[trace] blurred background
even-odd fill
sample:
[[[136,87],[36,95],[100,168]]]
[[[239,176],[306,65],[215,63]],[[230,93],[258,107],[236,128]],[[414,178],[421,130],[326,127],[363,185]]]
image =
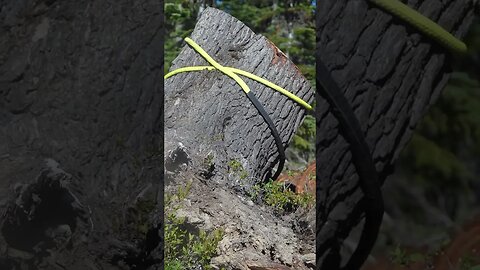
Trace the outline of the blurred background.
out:
[[[469,269],[480,264],[480,218],[479,214],[480,192],[480,20],[477,16],[465,41],[469,48],[469,54],[463,59],[455,59],[452,64],[453,72],[450,81],[437,102],[417,127],[414,135],[396,165],[395,173],[387,179],[383,188],[386,207],[382,230],[368,269]]]

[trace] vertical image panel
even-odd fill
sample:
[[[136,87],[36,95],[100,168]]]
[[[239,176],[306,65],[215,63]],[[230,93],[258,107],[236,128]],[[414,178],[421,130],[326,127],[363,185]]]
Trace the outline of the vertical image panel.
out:
[[[165,233],[165,269],[315,269],[315,188],[316,184],[314,99],[315,93],[315,1],[190,1],[170,0],[165,3],[166,30],[164,71],[165,75],[165,143]]]
[[[163,199],[159,201],[163,156],[162,130],[163,78],[162,4],[159,0],[117,1],[113,4],[106,1],[26,1],[0,1],[0,260],[0,269],[70,269],[152,269],[159,266],[162,253],[158,251],[160,242],[158,225],[162,217],[156,211],[162,208]]]
[[[380,0],[321,0],[317,6],[316,28],[317,32],[317,87],[318,91],[316,116],[317,134],[317,243],[317,268],[322,269],[474,269],[480,264],[478,253],[478,219],[478,174],[477,170],[478,156],[477,147],[479,122],[470,117],[477,114],[478,92],[478,66],[478,2],[472,1],[445,2],[436,0],[414,1]]]

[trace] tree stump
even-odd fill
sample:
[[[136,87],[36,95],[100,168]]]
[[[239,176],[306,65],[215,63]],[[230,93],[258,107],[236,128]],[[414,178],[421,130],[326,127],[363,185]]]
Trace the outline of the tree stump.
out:
[[[210,154],[216,170],[219,174],[227,174],[229,162],[238,162],[248,175],[249,185],[267,180],[278,161],[278,150],[268,125],[234,80],[218,71],[198,71],[178,74],[166,80],[165,85],[165,151],[167,155],[178,148],[180,142],[186,151],[198,157],[196,164]],[[257,35],[241,22],[217,9],[207,8],[202,14],[191,36],[210,56],[222,65],[244,70],[266,79],[297,95],[308,102],[313,102],[314,92],[309,83],[292,62],[265,37]],[[297,128],[301,124],[306,110],[292,100],[276,91],[246,77],[245,81],[266,109],[274,123],[285,147],[287,146]],[[188,66],[210,65],[200,55],[186,44],[174,61],[170,70]],[[225,177],[216,177],[217,181],[234,186],[238,184]],[[175,170],[166,162],[167,171]]]
[[[325,63],[354,110],[373,156],[374,161],[382,181],[388,176],[400,152],[411,137],[414,127],[438,97],[449,78],[449,65],[451,58],[447,51],[411,27],[365,0],[328,0],[319,2],[317,17],[317,46],[320,60]],[[363,196],[358,185],[358,175],[352,162],[349,144],[345,139],[331,110],[331,106],[320,96],[317,100],[317,229],[317,267],[324,269],[336,269],[349,258],[352,250],[345,247],[344,242],[361,218],[364,209],[360,202]],[[468,29],[473,17],[473,1],[450,1],[426,0],[424,1],[408,1],[409,5],[435,21],[459,38],[463,37]]]
[[[191,183],[190,193],[178,214],[187,218],[187,222],[206,231],[221,227],[225,234],[218,247],[219,253],[212,261],[213,265],[230,269],[250,269],[246,261],[253,261],[258,265],[273,265],[280,264],[298,269],[308,269],[314,250],[314,210],[307,214],[310,227],[299,225],[300,221],[291,217],[282,219],[274,215],[272,211],[253,203],[244,192],[254,185],[269,179],[278,160],[278,151],[269,127],[237,83],[219,71],[202,71],[178,74],[165,80],[165,159],[166,193],[173,192],[174,188]],[[306,79],[289,59],[263,36],[256,34],[241,22],[220,10],[207,8],[202,13],[190,37],[221,65],[238,68],[260,76],[294,93],[309,103],[313,101],[314,91]],[[305,115],[305,109],[290,99],[256,81],[245,78],[246,82],[268,112],[278,130],[284,146],[288,144]],[[185,45],[169,70],[189,66],[210,65],[189,46]],[[301,241],[308,230],[311,237],[307,244]],[[293,229],[304,226],[304,235]]]
[[[156,205],[163,165],[162,136],[163,73],[162,16],[163,4],[157,0],[118,1],[114,4],[103,1],[3,1],[0,8],[0,37],[0,269],[117,269],[136,266],[143,270],[161,259],[147,256],[159,243],[159,235],[155,228],[162,214],[154,215],[162,209]]]

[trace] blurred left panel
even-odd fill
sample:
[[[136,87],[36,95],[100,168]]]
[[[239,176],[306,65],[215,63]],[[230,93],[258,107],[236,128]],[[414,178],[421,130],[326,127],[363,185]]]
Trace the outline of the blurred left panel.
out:
[[[162,241],[163,195],[163,1],[153,0],[125,1],[40,1],[0,1],[0,269],[162,269],[163,259]]]

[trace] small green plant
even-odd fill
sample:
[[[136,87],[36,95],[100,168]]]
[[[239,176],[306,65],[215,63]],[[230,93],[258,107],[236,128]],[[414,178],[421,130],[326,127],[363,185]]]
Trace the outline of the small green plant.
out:
[[[222,134],[216,134],[218,135],[214,135],[212,138],[213,141],[222,141],[224,139],[224,135]]]
[[[244,170],[240,172],[239,178],[243,180],[244,178],[245,180],[248,176],[248,173]]]
[[[191,188],[192,182],[188,182],[185,187],[180,187],[177,192],[177,197],[179,201],[183,200],[187,197],[189,193]]]
[[[256,199],[261,194],[263,194],[263,201],[268,205],[274,208],[278,211],[287,211],[291,209],[295,209],[299,207],[308,208],[314,204],[314,198],[311,194],[305,193],[301,194],[297,194],[284,186],[285,184],[271,180],[265,184],[261,185],[255,185],[252,189],[249,194],[252,199]]]
[[[231,159],[227,164],[229,168],[229,172],[235,173],[238,174],[239,178],[242,179],[242,180],[247,178],[248,176],[248,172],[244,169],[242,165],[239,161]]]
[[[208,265],[211,259],[216,253],[216,249],[219,243],[223,237],[223,230],[215,230],[210,233],[204,232],[206,231],[201,230],[198,237],[194,237],[193,235],[189,234],[189,242],[191,243],[191,247],[188,248],[184,246],[184,253],[188,254],[189,253],[193,254],[197,261],[200,265],[204,266],[204,269],[211,269]]]
[[[164,248],[165,262],[165,270],[185,270],[194,268],[198,266],[205,270],[213,269],[210,265],[211,258],[216,254],[216,249],[223,236],[223,232],[220,228],[211,232],[207,232],[203,230],[199,230],[198,236],[185,230],[186,218],[177,216],[177,212],[181,206],[181,202],[188,196],[191,186],[191,181],[186,186],[178,189],[175,194],[167,194],[165,202],[165,228],[164,232],[165,244]]]
[[[205,159],[204,161],[206,166],[209,167],[213,165],[214,163],[214,158],[213,154],[209,153]]]
[[[469,254],[467,254],[460,258],[460,270],[467,270],[480,269],[480,265],[477,265],[476,262],[478,262],[473,255]]]
[[[392,262],[403,267],[409,267],[412,263],[429,261],[428,260],[428,256],[420,253],[407,253],[407,251],[398,246],[394,248],[394,250],[390,252],[390,255]]]
[[[233,160],[230,160],[227,164],[229,167],[229,171],[236,172],[240,170],[243,170],[243,166],[242,165],[239,161],[235,160],[231,159]]]
[[[254,201],[259,197],[261,193],[261,189],[260,185],[256,184],[258,185],[254,185],[248,192],[248,196]]]
[[[183,263],[177,260],[172,260],[168,261],[169,260],[165,261],[165,270],[182,270],[186,269]]]

